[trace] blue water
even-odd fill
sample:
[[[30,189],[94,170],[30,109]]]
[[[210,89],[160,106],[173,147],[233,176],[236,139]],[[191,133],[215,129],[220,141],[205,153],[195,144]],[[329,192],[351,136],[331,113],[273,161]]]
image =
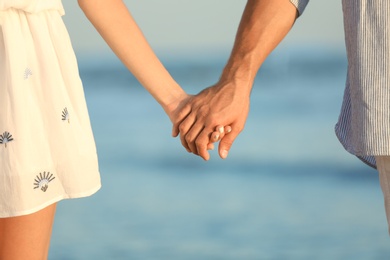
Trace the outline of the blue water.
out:
[[[159,259],[163,260],[296,259],[390,259],[390,248],[382,197],[376,172],[343,150],[333,132],[341,103],[347,63],[342,52],[292,50],[286,53],[276,52],[261,69],[252,92],[250,113],[245,130],[236,141],[227,160],[221,160],[213,150],[211,161],[206,162],[186,152],[178,140],[170,136],[171,124],[158,105],[126,70],[113,58],[80,58],[80,69],[99,155],[103,188],[95,195],[89,198],[61,202],[58,208],[51,249],[51,259]],[[171,73],[188,92],[195,93],[217,81],[225,61],[221,56],[196,57],[188,56],[163,60]]]

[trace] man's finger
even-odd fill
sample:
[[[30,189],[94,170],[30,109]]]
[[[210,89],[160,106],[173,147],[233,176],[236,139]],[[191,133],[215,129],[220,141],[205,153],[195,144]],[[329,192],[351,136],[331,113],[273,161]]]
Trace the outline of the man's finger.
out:
[[[172,135],[173,137],[177,137],[178,136],[180,132],[180,128],[179,128],[183,121],[190,115],[191,111],[191,107],[189,106],[185,106],[180,112],[179,111],[175,120],[175,122],[173,122],[172,131]]]
[[[210,156],[207,149],[210,139],[210,135],[208,134],[210,131],[210,129],[206,129],[206,127],[198,136],[195,142],[197,151],[199,156],[201,156],[205,161],[209,160]]]
[[[195,142],[199,135],[203,130],[203,124],[198,121],[196,121],[188,131],[184,137],[185,142],[186,140],[187,145],[193,154],[199,155],[198,152]],[[208,141],[206,144],[206,150],[207,148]]]
[[[188,132],[194,124],[195,122],[195,115],[191,114],[185,118],[179,126],[180,138],[182,144],[185,149],[189,152],[191,152],[191,150],[187,143],[186,139],[185,138]]]

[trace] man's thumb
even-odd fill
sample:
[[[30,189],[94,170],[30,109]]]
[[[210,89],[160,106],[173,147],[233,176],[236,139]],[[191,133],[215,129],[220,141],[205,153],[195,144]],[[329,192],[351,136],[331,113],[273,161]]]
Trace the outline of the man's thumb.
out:
[[[234,132],[231,132],[231,133],[224,136],[221,140],[219,144],[219,154],[222,159],[226,159],[228,155],[230,149],[234,141],[238,134],[239,133]]]

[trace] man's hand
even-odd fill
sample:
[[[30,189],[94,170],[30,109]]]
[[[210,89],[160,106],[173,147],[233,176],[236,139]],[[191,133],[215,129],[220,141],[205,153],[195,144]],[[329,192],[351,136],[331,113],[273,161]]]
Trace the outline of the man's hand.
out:
[[[249,110],[249,93],[244,92],[238,85],[238,82],[228,82],[220,81],[219,83],[202,91],[198,95],[190,97],[186,105],[183,105],[174,122],[172,135],[175,137],[180,133],[181,143],[188,151],[200,156],[205,160],[209,160],[208,147],[209,141],[214,139],[216,131],[216,127],[220,125],[225,126],[230,126],[231,130],[229,134],[220,137],[219,152],[222,159],[226,158],[231,147],[235,139],[244,127]]]
[[[192,96],[187,94],[184,92],[180,96],[171,103],[163,107],[166,113],[170,119],[173,124],[179,124],[176,122],[180,122],[188,115],[190,110],[186,109],[188,112],[184,112],[184,108],[189,106],[189,101],[192,100]],[[207,150],[214,150],[214,143],[219,141],[227,134],[231,133],[231,126],[226,126],[219,125],[215,127],[213,132],[210,136],[210,138],[207,143]],[[192,152],[188,149],[187,150],[188,152]]]
[[[291,29],[297,16],[297,9],[291,0],[248,0],[242,16],[231,55],[223,71],[219,83],[202,91],[197,95],[190,98],[173,122],[173,136],[180,134],[181,141],[184,147],[189,151],[200,156],[204,159],[208,160],[207,144],[212,136],[216,126],[220,125],[233,127],[231,133],[223,137],[219,145],[219,153],[222,158],[226,157],[235,139],[243,129],[249,112],[250,92],[258,70],[266,58]]]

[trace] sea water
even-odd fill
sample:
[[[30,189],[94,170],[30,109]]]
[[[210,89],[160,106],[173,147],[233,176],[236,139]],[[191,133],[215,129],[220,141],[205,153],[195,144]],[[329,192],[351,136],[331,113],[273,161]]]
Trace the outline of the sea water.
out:
[[[227,160],[219,159],[216,151],[211,151],[211,160],[207,162],[185,151],[178,138],[172,138],[170,121],[161,108],[115,58],[80,58],[80,72],[83,82],[98,151],[103,187],[97,194],[88,198],[61,202],[58,207],[50,254],[50,259],[77,259],[204,260],[301,259],[390,259],[390,247],[382,196],[376,171],[346,152],[338,142],[333,130],[341,105],[347,65],[344,53],[328,51],[295,49],[271,56],[260,70],[251,94],[251,107],[245,129],[235,142]],[[166,67],[184,89],[193,94],[217,82],[227,57],[209,55],[204,57],[189,55],[163,60]]]

